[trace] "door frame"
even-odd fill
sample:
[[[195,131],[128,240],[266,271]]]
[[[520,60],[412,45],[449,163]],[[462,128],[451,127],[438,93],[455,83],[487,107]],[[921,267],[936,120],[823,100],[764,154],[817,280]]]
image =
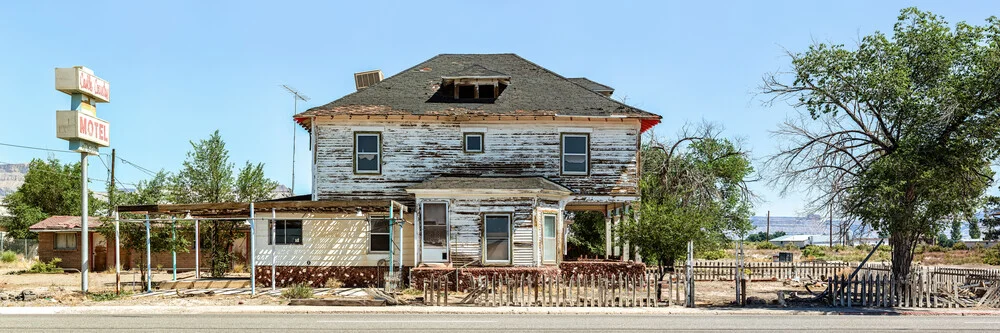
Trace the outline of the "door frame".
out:
[[[446,200],[441,199],[437,200],[431,199],[433,200],[421,200],[420,205],[420,221],[419,219],[420,226],[419,230],[421,234],[420,237],[420,263],[446,263],[451,262],[452,258],[450,251],[450,247],[451,243],[450,239],[451,234],[450,225],[450,203]],[[425,211],[424,206],[429,203],[430,204],[443,204],[445,207],[445,244],[444,249],[447,256],[447,260],[433,261],[428,261],[424,259],[425,246],[424,245],[424,238],[426,234],[424,228]]]

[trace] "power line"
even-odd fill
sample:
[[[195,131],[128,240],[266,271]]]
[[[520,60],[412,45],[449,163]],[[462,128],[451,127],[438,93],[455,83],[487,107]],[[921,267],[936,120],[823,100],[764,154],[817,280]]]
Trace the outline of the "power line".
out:
[[[36,150],[53,152],[64,153],[70,153],[77,154],[77,152],[70,151],[66,150],[61,150],[45,148],[20,145],[5,143],[0,143],[0,145],[5,146],[19,148]]]

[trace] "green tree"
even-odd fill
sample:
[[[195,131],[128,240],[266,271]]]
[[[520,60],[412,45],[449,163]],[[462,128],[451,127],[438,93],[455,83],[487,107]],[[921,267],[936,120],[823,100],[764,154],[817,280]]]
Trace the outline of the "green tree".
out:
[[[604,255],[605,229],[605,214],[597,211],[584,211],[574,213],[573,222],[569,228],[569,237],[567,241],[570,246],[567,257],[570,258],[579,258],[585,256],[592,258],[596,258]]]
[[[953,219],[952,223],[951,221],[950,239],[952,243],[961,241],[961,220],[957,219]]]
[[[642,145],[642,177],[640,185],[641,197],[639,208],[623,226],[624,238],[634,245],[645,259],[658,264],[661,275],[678,259],[685,256],[688,241],[693,240],[698,251],[715,249],[726,243],[731,235],[744,238],[752,227],[750,220],[752,195],[746,186],[747,179],[753,172],[748,152],[742,150],[728,139],[718,137],[719,133],[710,125],[705,125],[695,134],[682,134],[680,139],[669,145],[661,144],[652,138]]]
[[[972,239],[978,239],[982,236],[979,224],[979,220],[973,216],[968,219],[969,237]]]
[[[772,232],[769,236],[763,231],[757,233],[749,235],[745,240],[748,242],[757,242],[768,241],[771,239],[777,238],[786,235],[785,231],[780,231]]]
[[[8,209],[11,216],[0,219],[0,226],[5,228],[12,238],[37,238],[36,234],[29,231],[29,227],[52,215],[74,215],[79,216],[81,212],[81,172],[79,163],[69,164],[63,164],[53,158],[46,161],[35,159],[30,161],[24,184],[13,193],[4,198],[4,202]],[[108,207],[106,203],[94,197],[91,190],[88,199],[88,209],[90,215],[96,215]]]
[[[235,179],[233,175],[234,164],[229,162],[229,153],[217,129],[208,139],[197,142],[191,142],[192,148],[183,164],[182,169],[171,179],[170,194],[175,203],[217,203],[237,200],[248,202],[268,199],[271,191],[277,186],[275,182],[264,177],[262,164],[254,165],[248,162]],[[211,275],[218,277],[223,276],[228,272],[236,258],[232,248],[235,239],[245,236],[243,221],[234,220],[230,221],[215,220],[201,229],[201,238],[211,254]]]
[[[837,208],[842,215],[854,217],[889,237],[892,254],[892,277],[901,280],[909,276],[915,247],[922,238],[935,235],[947,216],[969,216],[992,181],[990,162],[996,159],[1000,145],[1000,53],[1000,20],[990,17],[984,27],[960,22],[953,29],[939,16],[912,8],[902,10],[891,36],[879,32],[863,37],[853,50],[840,45],[814,44],[805,53],[790,53],[793,70],[789,73],[775,73],[765,77],[762,92],[773,97],[769,102],[789,101],[800,111],[800,117],[784,123],[776,133],[782,144],[779,152],[768,160],[768,169],[777,174],[773,179],[785,189],[808,189],[817,205],[825,205],[842,196]]]
[[[263,167],[263,163],[259,163],[254,165],[247,161],[245,165],[239,172],[236,181],[236,194],[240,202],[251,202],[271,199],[272,193],[278,185],[275,181],[269,179],[264,176]]]

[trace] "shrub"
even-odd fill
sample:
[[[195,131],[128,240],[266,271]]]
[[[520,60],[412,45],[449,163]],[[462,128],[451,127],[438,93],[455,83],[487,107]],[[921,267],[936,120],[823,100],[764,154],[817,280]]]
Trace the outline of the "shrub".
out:
[[[931,245],[924,248],[925,252],[933,253],[934,252],[946,252],[946,248],[943,247],[939,245]]]
[[[822,248],[818,246],[813,245],[809,245],[802,249],[802,256],[809,257],[817,258],[821,257],[825,257],[826,254]]]
[[[330,277],[326,280],[323,286],[326,288],[337,289],[343,287],[344,283],[341,281],[335,278]]]
[[[34,263],[28,271],[30,273],[63,273],[63,269],[57,266],[61,262],[61,258],[53,258],[49,263],[41,262],[41,261]]]
[[[835,252],[839,252],[847,250],[847,246],[841,245],[834,245],[831,249]]]
[[[976,243],[976,244],[973,248],[974,251],[978,252],[982,252],[986,250],[986,248],[983,243]]]
[[[855,246],[855,249],[860,250],[858,251],[868,252],[872,250],[872,246],[867,244],[859,244]]]
[[[708,260],[717,260],[722,259],[727,257],[726,251],[722,250],[714,250],[712,251],[707,251],[701,254],[701,258]]]
[[[282,297],[289,299],[304,299],[313,297],[313,289],[305,284],[295,284],[290,287],[282,291]]]
[[[17,260],[17,256],[15,252],[11,251],[4,251],[0,256],[0,260],[4,263],[11,263]]]
[[[762,250],[775,250],[781,248],[778,246],[768,241],[762,241],[755,244],[756,248]]]
[[[799,248],[795,245],[791,243],[784,245],[783,249],[791,251],[794,250],[799,250]]]
[[[952,249],[955,250],[968,250],[968,246],[965,243],[961,242],[956,242],[952,245]]]
[[[990,265],[1000,265],[1000,251],[995,246],[994,248],[986,249],[983,255],[983,263]]]

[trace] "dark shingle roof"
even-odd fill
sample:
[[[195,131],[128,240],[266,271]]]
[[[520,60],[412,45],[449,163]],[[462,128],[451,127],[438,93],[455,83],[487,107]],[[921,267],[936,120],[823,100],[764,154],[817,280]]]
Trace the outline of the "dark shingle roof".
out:
[[[438,177],[407,188],[409,190],[419,190],[424,189],[428,190],[443,189],[478,190],[542,190],[562,192],[569,194],[572,192],[569,188],[551,181],[543,177]]]
[[[614,89],[606,85],[598,83],[582,76],[581,78],[569,78],[567,79],[590,90],[595,91],[606,91],[613,92]]]
[[[367,88],[350,94],[325,105],[312,108],[295,116],[303,125],[307,125],[307,118],[313,116],[354,115],[462,115],[485,116],[504,115],[527,116],[618,116],[642,118],[657,121],[660,116],[616,101],[584,87],[514,54],[441,54]],[[438,93],[443,77],[462,72],[496,73],[511,76],[509,86],[493,101],[486,103],[456,103],[440,97],[444,92]]]

